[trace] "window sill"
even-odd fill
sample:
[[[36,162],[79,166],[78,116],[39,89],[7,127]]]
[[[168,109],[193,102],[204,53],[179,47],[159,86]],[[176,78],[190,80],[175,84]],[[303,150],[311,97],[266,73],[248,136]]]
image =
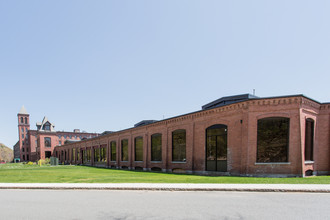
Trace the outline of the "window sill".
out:
[[[266,163],[256,162],[255,165],[291,165],[291,162],[274,162]]]
[[[306,161],[303,163],[308,164],[314,164],[314,161]]]
[[[181,164],[185,164],[186,162],[181,161],[183,162],[179,161],[172,161],[172,163]]]
[[[162,161],[151,161],[151,163],[162,163]]]

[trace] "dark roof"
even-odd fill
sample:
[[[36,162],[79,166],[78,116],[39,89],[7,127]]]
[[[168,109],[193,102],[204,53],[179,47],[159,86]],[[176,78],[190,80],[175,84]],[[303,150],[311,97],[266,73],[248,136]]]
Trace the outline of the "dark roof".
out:
[[[134,127],[142,126],[145,125],[150,124],[158,121],[156,120],[143,120],[139,122],[134,125]]]
[[[115,132],[113,131],[103,131],[105,132],[101,133],[101,137],[103,135],[109,134]]]
[[[259,98],[259,97],[249,94],[240,94],[242,95],[229,96],[223,97],[214,101],[211,102],[207,104],[202,106],[202,110],[206,110],[231,104],[244,101],[251,99],[255,99]]]
[[[73,143],[79,142],[81,140],[65,140],[64,144]]]

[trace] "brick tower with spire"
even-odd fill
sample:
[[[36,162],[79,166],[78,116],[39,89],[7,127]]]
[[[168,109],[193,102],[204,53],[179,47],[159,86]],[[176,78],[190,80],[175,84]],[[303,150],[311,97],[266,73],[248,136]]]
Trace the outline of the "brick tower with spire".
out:
[[[28,137],[28,132],[30,129],[29,116],[30,116],[27,112],[24,106],[24,104],[17,115],[18,119],[18,128],[19,142],[20,156],[20,160],[23,161],[29,161],[30,159],[30,149]]]
[[[42,159],[50,158],[53,154],[55,146],[59,146],[68,142],[75,142],[99,136],[100,135],[96,133],[80,132],[80,129],[76,129],[72,132],[64,131],[55,131],[55,125],[49,121],[46,116],[41,122],[36,123],[37,130],[30,129],[30,114],[26,110],[23,105],[17,115],[18,119],[18,142],[14,146],[15,162],[24,161],[36,161]]]

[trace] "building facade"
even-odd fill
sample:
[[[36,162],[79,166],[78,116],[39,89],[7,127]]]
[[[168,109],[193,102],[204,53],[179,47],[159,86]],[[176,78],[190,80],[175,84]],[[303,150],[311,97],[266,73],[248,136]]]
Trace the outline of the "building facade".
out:
[[[264,176],[291,176],[326,175],[330,173],[330,152],[329,148],[330,132],[330,103],[320,103],[303,95],[298,95],[262,98],[247,94],[222,98],[203,106],[202,110],[187,114],[159,121],[143,121],[132,128],[116,132],[112,132],[90,139],[54,147],[54,155],[63,163],[123,169],[204,174],[209,175]]]
[[[55,131],[55,125],[50,122],[45,116],[43,121],[36,124],[37,130],[30,130],[30,116],[23,105],[21,109],[17,115],[18,119],[18,129],[19,141],[15,144],[14,148],[15,162],[22,161],[36,161],[40,159],[50,158],[53,154],[55,146],[60,146],[67,141],[73,142],[78,141],[85,139],[97,137],[100,134],[92,133],[80,132],[80,130],[76,128],[73,132],[59,131]]]

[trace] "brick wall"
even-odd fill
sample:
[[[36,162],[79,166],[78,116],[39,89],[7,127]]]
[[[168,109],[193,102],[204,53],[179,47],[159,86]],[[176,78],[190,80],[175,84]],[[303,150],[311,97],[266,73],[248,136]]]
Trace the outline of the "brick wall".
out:
[[[88,140],[56,147],[55,151],[68,150],[73,148],[79,149],[98,147],[103,144],[107,147],[108,159],[110,155],[110,141],[116,141],[117,153],[116,161],[108,161],[105,166],[118,168],[127,167],[131,169],[141,167],[147,170],[156,167],[166,171],[179,171],[214,174],[205,170],[206,166],[205,140],[207,127],[217,124],[227,125],[227,164],[228,172],[221,174],[264,176],[276,175],[291,176],[303,176],[307,169],[311,169],[315,172],[325,173],[329,171],[329,116],[330,108],[325,108],[320,104],[302,96],[250,100],[213,109],[201,111],[164,120],[147,125],[133,128],[109,134]],[[285,117],[290,119],[290,126],[288,162],[282,163],[256,163],[257,141],[257,120],[268,117]],[[313,164],[305,164],[304,156],[305,122],[306,118],[312,118],[315,122],[315,137],[314,144],[315,160]],[[178,129],[186,129],[186,162],[172,162],[172,132]],[[162,162],[151,162],[151,134],[162,133]],[[143,137],[143,162],[134,162],[134,138],[139,136]],[[129,161],[121,161],[121,142],[124,138],[128,140]],[[78,162],[70,161],[74,163],[82,163]]]

